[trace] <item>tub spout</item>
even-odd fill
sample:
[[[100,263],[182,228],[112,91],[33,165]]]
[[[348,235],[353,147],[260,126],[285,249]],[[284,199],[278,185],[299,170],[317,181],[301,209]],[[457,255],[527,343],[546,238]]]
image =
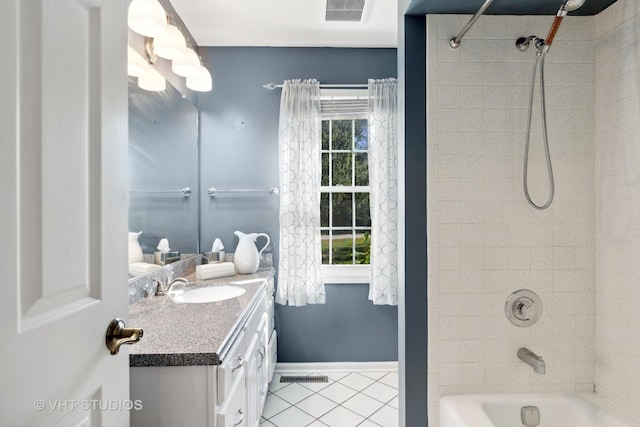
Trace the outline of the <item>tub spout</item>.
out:
[[[537,374],[545,374],[546,365],[543,359],[528,349],[523,347],[518,350],[517,355],[519,359],[530,365]]]

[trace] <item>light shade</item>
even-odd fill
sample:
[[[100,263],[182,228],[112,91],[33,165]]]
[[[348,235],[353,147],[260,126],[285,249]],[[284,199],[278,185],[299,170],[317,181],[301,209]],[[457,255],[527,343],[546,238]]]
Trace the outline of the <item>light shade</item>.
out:
[[[148,62],[136,51],[128,44],[128,68],[127,66],[129,76],[138,77],[145,75],[148,72],[149,66]]]
[[[212,90],[212,77],[210,73],[206,67],[201,66],[198,74],[186,78],[186,86],[190,89],[196,91],[203,92],[207,92]]]
[[[166,89],[166,81],[162,75],[153,67],[149,65],[149,69],[148,73],[138,78],[138,86],[143,89],[150,91],[162,91]]]
[[[134,31],[142,35],[150,37],[158,37],[166,33],[167,29],[167,19],[166,14],[163,8],[157,0],[133,0],[129,6],[128,13],[128,26]]]
[[[185,56],[186,46],[185,38],[180,31],[175,25],[169,24],[165,34],[154,39],[154,52],[159,56],[166,59],[172,60],[181,58]]]
[[[185,56],[181,58],[172,61],[172,69],[174,73],[183,77],[187,77],[194,76],[200,72],[200,68],[201,66],[199,58],[192,48],[187,48],[185,52]]]

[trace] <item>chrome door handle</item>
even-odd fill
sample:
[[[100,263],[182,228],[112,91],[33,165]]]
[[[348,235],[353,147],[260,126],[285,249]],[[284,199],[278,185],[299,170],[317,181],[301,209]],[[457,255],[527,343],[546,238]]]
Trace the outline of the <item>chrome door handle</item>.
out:
[[[233,423],[234,426],[238,425],[242,423],[244,419],[244,413],[243,413],[241,408],[240,410],[239,408],[238,413],[240,416],[235,423]]]
[[[112,355],[118,354],[120,346],[123,344],[133,344],[139,341],[143,335],[143,330],[139,328],[126,328],[125,322],[119,318],[115,318],[110,323],[106,332],[106,345]]]
[[[232,366],[232,372],[240,368],[244,365],[244,360],[242,356],[238,356],[236,360],[237,360],[237,362],[235,366]]]
[[[262,367],[264,363],[265,356],[264,349],[264,344],[263,346],[262,344],[261,349],[258,350],[258,354],[260,355],[260,364],[258,367],[258,369],[262,368]]]

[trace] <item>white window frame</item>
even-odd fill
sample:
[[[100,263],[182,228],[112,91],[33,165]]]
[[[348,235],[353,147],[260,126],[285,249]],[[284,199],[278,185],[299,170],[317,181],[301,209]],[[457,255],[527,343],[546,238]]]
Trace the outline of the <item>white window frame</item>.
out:
[[[369,284],[371,267],[363,264],[345,265],[344,264],[332,265],[323,264],[322,269],[323,279],[326,284]],[[321,99],[368,99],[368,91],[365,89],[353,90],[355,89],[323,89],[321,92]],[[337,120],[360,119],[368,119],[368,113],[354,114],[323,114],[321,116],[321,120]],[[347,193],[369,192],[369,186],[345,186],[339,188]],[[320,186],[318,191],[321,193],[326,192],[331,192],[336,186]]]

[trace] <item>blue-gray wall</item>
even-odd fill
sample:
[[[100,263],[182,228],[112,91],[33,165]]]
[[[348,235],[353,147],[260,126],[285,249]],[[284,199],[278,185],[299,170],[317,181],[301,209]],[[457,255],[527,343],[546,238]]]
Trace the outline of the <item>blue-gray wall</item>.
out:
[[[264,189],[278,185],[278,126],[280,90],[268,91],[261,86],[269,82],[279,83],[292,78],[316,78],[322,83],[366,83],[368,78],[397,77],[396,49],[316,48],[254,48],[210,47],[200,49],[206,65],[213,72],[214,92],[200,94],[198,99],[201,122],[201,184],[203,188],[215,187],[219,189],[252,188]],[[323,305],[299,307],[276,306],[276,326],[278,330],[278,357],[281,362],[373,361],[397,360],[397,307],[375,306],[367,299],[367,285],[327,285],[327,303]],[[265,232],[272,237],[271,249],[277,266],[278,254],[278,198],[265,195],[221,195],[211,200],[204,191],[201,201],[201,243],[203,250],[209,249],[215,237],[220,237],[228,252],[234,251],[237,243],[232,231]]]

